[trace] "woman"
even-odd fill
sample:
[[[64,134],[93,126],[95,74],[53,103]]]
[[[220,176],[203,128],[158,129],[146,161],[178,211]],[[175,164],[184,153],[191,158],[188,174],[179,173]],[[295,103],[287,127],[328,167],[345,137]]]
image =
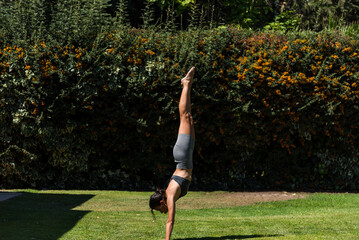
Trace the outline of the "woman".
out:
[[[166,190],[162,189],[156,191],[151,197],[149,203],[152,213],[154,209],[163,213],[168,213],[168,217],[166,225],[166,240],[170,240],[171,234],[173,229],[175,216],[175,202],[180,198],[186,195],[191,181],[193,164],[192,153],[193,153],[195,136],[193,120],[191,114],[191,109],[190,94],[195,68],[193,67],[181,81],[182,86],[183,86],[179,104],[180,122],[177,141],[173,149],[173,155],[177,164],[175,172],[173,174]]]

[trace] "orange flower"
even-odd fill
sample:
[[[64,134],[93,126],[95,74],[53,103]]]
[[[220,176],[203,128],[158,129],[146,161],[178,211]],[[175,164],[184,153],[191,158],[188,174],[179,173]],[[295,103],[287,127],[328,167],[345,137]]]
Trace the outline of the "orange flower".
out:
[[[38,113],[39,109],[37,108],[35,108],[32,113],[32,115],[36,115]]]
[[[141,65],[142,64],[142,60],[138,58],[139,59],[135,59],[134,61],[135,65]]]
[[[44,41],[39,44],[44,48],[46,48],[47,47]]]
[[[155,52],[151,51],[152,50],[148,50],[144,52],[152,56],[155,55]]]
[[[352,50],[352,48],[351,47],[347,47],[343,49],[342,52],[345,52],[343,53],[347,52],[351,52]]]
[[[302,80],[306,78],[306,75],[303,73],[299,73],[298,76],[298,78]]]

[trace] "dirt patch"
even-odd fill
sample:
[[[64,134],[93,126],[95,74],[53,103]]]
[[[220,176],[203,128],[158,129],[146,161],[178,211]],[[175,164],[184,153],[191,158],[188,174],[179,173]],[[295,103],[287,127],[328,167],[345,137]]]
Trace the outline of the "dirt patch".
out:
[[[191,191],[184,197],[179,199],[176,203],[176,209],[199,209],[222,208],[249,205],[261,202],[278,201],[282,201],[301,198],[304,198],[311,193],[270,192],[227,192],[223,191],[209,192],[201,192]],[[153,192],[142,193],[120,192],[114,192],[113,194],[118,196],[109,197],[98,195],[94,199],[74,208],[74,210],[91,211],[149,211],[149,199]]]
[[[191,193],[187,196],[177,202],[178,208],[183,209],[194,209],[217,208],[222,208],[229,207],[242,206],[249,205],[261,202],[284,201],[294,199],[304,198],[310,194],[306,193],[301,193],[279,192],[222,192],[214,193],[204,193],[200,194],[196,193]]]

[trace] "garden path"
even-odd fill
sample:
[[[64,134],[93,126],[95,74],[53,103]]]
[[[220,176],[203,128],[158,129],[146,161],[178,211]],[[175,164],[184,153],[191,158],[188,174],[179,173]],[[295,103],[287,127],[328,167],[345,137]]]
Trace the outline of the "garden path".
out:
[[[0,190],[0,202],[3,201],[7,200],[14,197],[21,195],[21,193],[5,192],[7,191]]]

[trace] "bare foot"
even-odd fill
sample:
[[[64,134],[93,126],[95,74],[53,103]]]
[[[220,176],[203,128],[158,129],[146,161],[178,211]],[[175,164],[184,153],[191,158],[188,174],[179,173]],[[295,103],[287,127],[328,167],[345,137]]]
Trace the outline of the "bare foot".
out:
[[[181,80],[181,84],[184,86],[187,85],[191,85],[192,83],[195,71],[195,67],[192,67],[185,77]]]

